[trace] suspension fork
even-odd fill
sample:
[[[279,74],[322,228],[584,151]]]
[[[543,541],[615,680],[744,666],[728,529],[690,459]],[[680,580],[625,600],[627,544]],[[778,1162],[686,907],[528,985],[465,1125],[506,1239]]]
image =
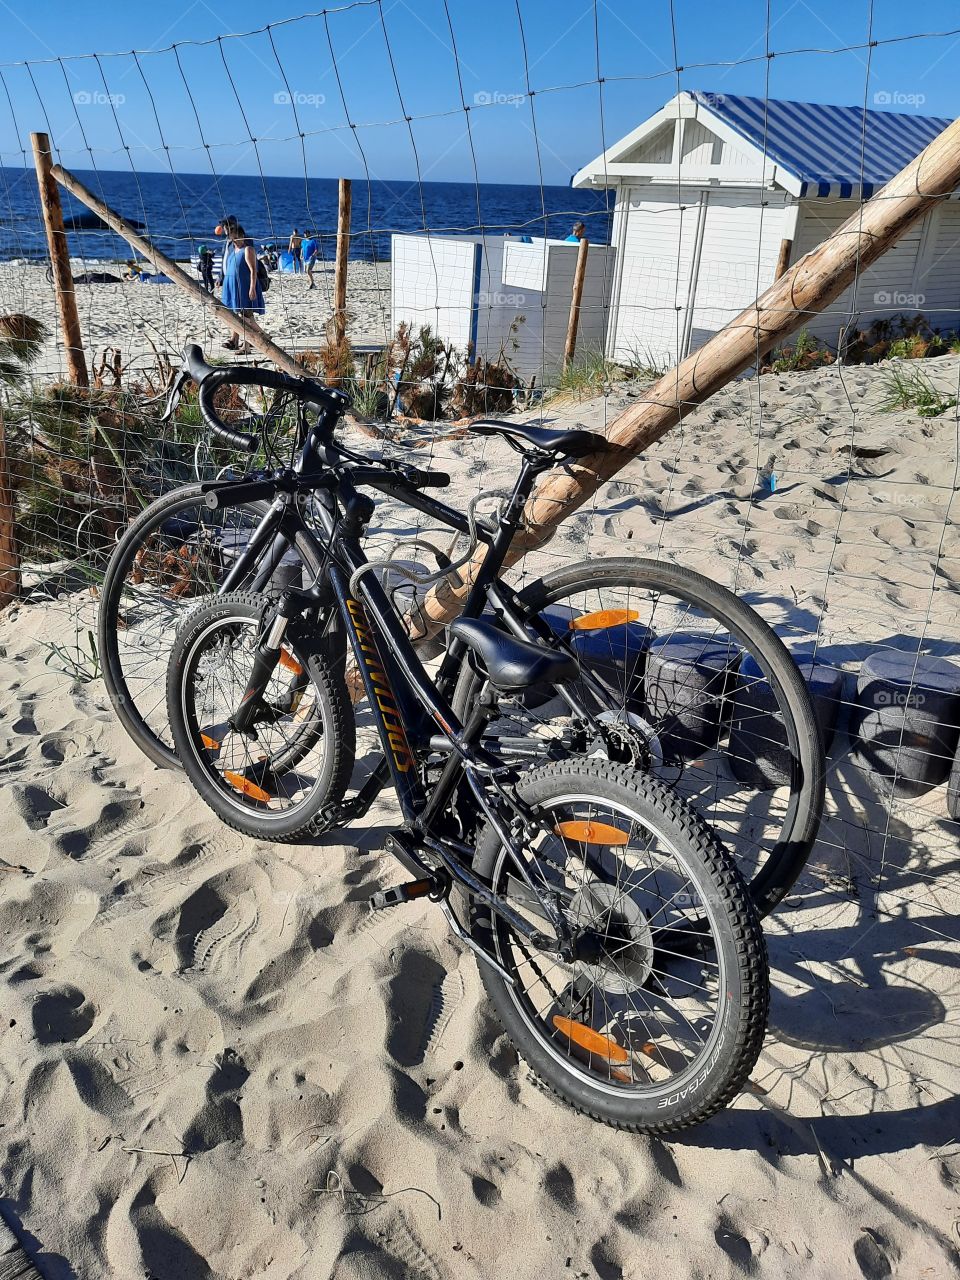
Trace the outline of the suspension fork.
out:
[[[243,695],[230,720],[231,727],[238,732],[247,732],[252,728],[260,708],[263,694],[280,658],[282,643],[290,621],[299,614],[300,604],[291,594],[284,593],[269,627],[255,649],[254,660],[249,680]]]

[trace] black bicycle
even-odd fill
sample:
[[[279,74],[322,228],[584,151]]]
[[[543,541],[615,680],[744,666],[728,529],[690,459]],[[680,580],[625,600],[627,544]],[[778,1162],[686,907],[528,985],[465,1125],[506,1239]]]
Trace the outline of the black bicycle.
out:
[[[698,1122],[728,1102],[740,1090],[762,1047],[768,1000],[766,956],[758,918],[731,856],[681,797],[649,773],[548,740],[539,756],[491,733],[501,717],[500,698],[534,692],[574,703],[598,746],[605,742],[606,724],[577,693],[592,680],[564,638],[512,635],[499,618],[519,617],[496,577],[537,474],[597,447],[590,433],[486,424],[478,429],[506,431],[522,453],[518,480],[496,523],[466,517],[488,554],[434,677],[428,675],[380,578],[385,566],[367,559],[361,541],[375,504],[362,490],[402,491],[405,500],[432,503],[423,490],[449,483],[446,475],[360,458],[333,439],[340,393],[332,393],[305,435],[304,466],[240,486],[232,482],[209,486],[205,500],[211,510],[240,498],[270,503],[235,567],[236,576],[252,571],[281,535],[288,544],[305,539],[322,569],[307,585],[288,586],[275,598],[228,590],[199,603],[182,621],[170,653],[166,705],[176,751],[198,794],[226,823],[258,839],[294,840],[356,821],[388,782],[396,789],[403,821],[385,845],[414,878],[371,897],[374,909],[426,898],[439,905],[455,935],[478,956],[484,988],[520,1054],[565,1101],[599,1119],[624,1128],[664,1133]],[[332,612],[340,619],[382,746],[382,758],[356,795],[344,795],[353,764],[354,722],[345,662],[337,660],[322,623]],[[481,689],[461,714],[450,701],[465,661],[481,679]]]
[[[575,658],[578,672],[561,689],[494,689],[463,643],[449,646],[438,685],[461,722],[481,697],[493,697],[498,715],[482,731],[498,754],[528,766],[575,754],[636,768],[682,798],[733,852],[761,915],[772,909],[794,883],[816,836],[824,790],[822,741],[806,684],[783,644],[757,614],[728,590],[680,566],[634,557],[581,562],[555,570],[517,592],[498,577],[498,561],[488,552],[481,583],[491,595],[477,594],[473,609],[491,608],[503,629],[514,637]],[[551,444],[569,435],[500,422],[475,423],[477,433],[498,434],[519,451],[540,450],[543,456],[526,464],[511,503],[493,520],[479,513],[483,496],[458,511],[424,491],[438,480],[390,458],[371,459],[334,442],[334,432],[348,405],[345,395],[316,381],[244,366],[212,367],[190,346],[167,408],[171,414],[188,379],[198,382],[201,415],[218,447],[261,457],[259,470],[211,476],[160,497],[126,530],[111,559],[101,592],[99,643],[107,687],[124,727],[152,760],[165,767],[179,766],[162,692],[173,636],[198,599],[240,590],[277,597],[286,586],[324,583],[330,558],[328,526],[339,507],[330,467],[361,467],[364,484],[472,543],[517,526],[523,501],[539,471],[571,457]],[[319,591],[300,626],[333,671],[346,662],[348,629],[333,593]],[[321,735],[320,713],[300,697],[293,759]],[[449,555],[439,555],[437,572],[454,573]],[[597,449],[597,438],[582,432],[581,446]]]

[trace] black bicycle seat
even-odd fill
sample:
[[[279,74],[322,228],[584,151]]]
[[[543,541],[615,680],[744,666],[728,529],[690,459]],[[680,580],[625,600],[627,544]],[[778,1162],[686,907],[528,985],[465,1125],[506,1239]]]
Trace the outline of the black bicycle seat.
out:
[[[478,434],[499,434],[515,445],[527,445],[542,451],[566,457],[579,457],[602,451],[606,443],[604,438],[582,428],[567,429],[539,427],[522,423],[509,423],[496,420],[480,420],[470,425],[469,430]]]
[[[573,655],[553,651],[529,642],[520,640],[506,633],[495,623],[485,619],[461,619],[454,620],[449,629],[451,635],[464,643],[479,660],[490,682],[495,688],[505,691],[522,690],[538,684],[557,684],[575,678],[579,672],[579,664]]]

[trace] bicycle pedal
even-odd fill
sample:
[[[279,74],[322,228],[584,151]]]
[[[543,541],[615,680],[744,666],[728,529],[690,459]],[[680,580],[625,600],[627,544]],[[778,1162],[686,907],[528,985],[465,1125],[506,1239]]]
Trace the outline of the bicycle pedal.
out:
[[[426,878],[408,882],[374,893],[370,899],[370,911],[382,910],[427,896],[435,893],[438,887],[434,879],[430,878]]]

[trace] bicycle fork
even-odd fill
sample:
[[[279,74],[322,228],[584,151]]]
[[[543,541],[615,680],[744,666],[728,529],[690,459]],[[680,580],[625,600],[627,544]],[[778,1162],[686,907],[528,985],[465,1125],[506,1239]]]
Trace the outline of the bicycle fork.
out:
[[[295,615],[294,601],[284,595],[281,599],[278,609],[264,637],[256,647],[251,674],[243,696],[229,721],[235,732],[248,733],[253,727],[261,707],[262,698],[271,677],[281,659],[282,645],[289,623]]]

